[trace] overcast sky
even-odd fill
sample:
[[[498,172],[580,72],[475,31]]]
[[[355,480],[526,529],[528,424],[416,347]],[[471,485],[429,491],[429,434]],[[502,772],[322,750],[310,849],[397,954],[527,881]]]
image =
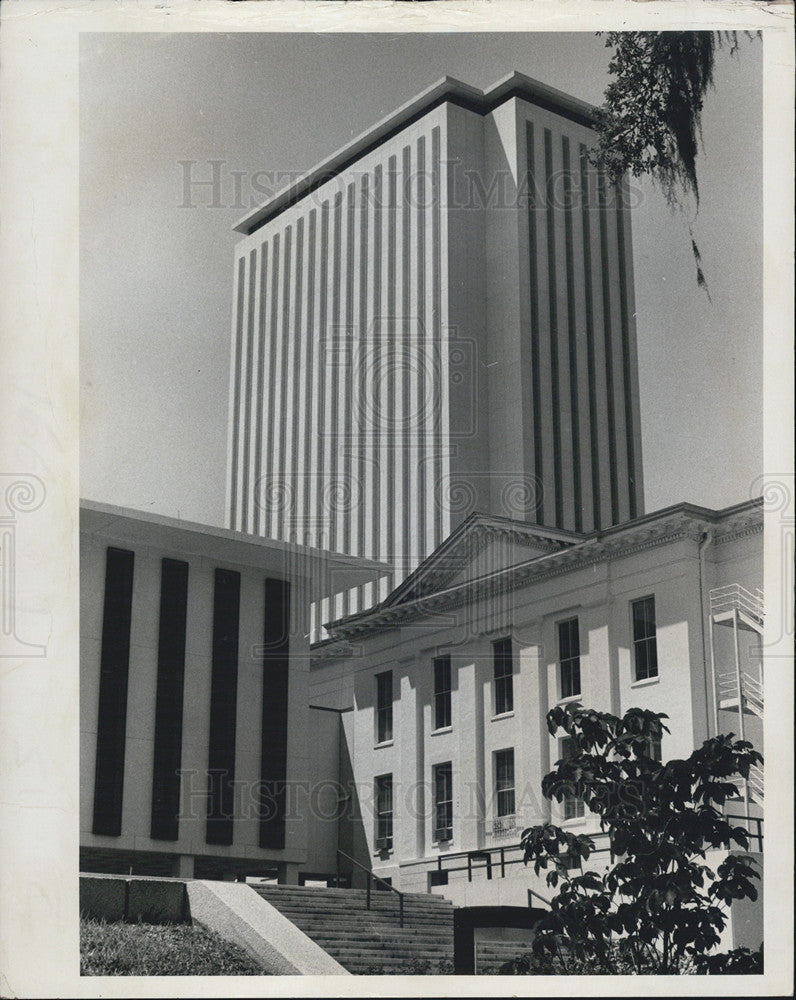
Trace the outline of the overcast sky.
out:
[[[234,224],[259,198],[267,174],[300,174],[445,74],[484,89],[515,69],[577,97],[600,104],[606,83],[609,52],[594,34],[514,33],[435,35],[242,34],[83,34],[81,38],[80,103],[81,496],[217,525],[224,524],[227,411]],[[704,106],[704,153],[698,161],[702,204],[694,226],[712,301],[696,285],[686,217],[668,210],[661,194],[645,183],[633,220],[642,429],[647,511],[685,500],[718,508],[746,499],[762,467],[762,41],[745,41],[735,58],[719,51],[715,84]],[[187,170],[193,180],[210,180],[214,168],[221,183],[218,205],[209,186],[185,188]]]

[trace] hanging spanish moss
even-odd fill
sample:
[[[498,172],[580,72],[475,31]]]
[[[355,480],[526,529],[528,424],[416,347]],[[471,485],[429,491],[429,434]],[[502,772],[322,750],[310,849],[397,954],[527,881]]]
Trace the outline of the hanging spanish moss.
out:
[[[593,158],[615,184],[627,172],[636,177],[647,174],[661,189],[670,207],[681,207],[694,197],[693,218],[698,213],[699,191],[696,162],[702,140],[701,119],[705,94],[712,85],[716,46],[728,45],[731,55],[739,49],[736,32],[607,32],[606,46],[615,49],[608,67],[613,80],[605,91],[605,103],[594,115],[600,143]],[[708,291],[699,251],[689,224],[698,285]]]

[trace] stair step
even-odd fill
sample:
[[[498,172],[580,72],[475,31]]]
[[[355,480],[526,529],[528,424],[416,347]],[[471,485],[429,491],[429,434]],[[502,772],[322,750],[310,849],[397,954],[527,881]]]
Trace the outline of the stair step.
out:
[[[309,914],[300,910],[284,909],[276,905],[275,908],[290,919],[302,919],[311,922],[317,926],[323,926],[332,923],[340,927],[344,926],[354,928],[371,925],[377,927],[397,925],[399,921],[399,913],[373,915],[366,913],[350,915],[319,913]],[[436,928],[447,927],[451,920],[418,920],[410,916],[404,915],[404,926],[410,926],[432,931]]]
[[[433,951],[444,951],[449,948],[453,940],[452,935],[449,940],[441,940],[435,943],[430,943],[427,939],[417,938],[395,938],[362,937],[355,942],[356,946],[378,947],[384,949],[394,948],[401,949],[411,947],[418,950]],[[351,938],[318,934],[311,934],[306,931],[304,932],[323,947],[333,947],[341,949],[352,947]]]
[[[377,902],[372,902],[369,910],[365,903],[355,903],[347,907],[338,906],[334,907],[328,907],[317,904],[305,904],[300,901],[288,900],[273,897],[267,894],[260,894],[274,905],[282,909],[300,910],[305,912],[328,913],[340,914],[346,912],[359,912],[389,915],[401,912],[398,905],[385,906]],[[403,911],[405,915],[422,920],[449,919],[453,910],[434,911],[430,910],[416,910],[405,905]]]
[[[367,905],[367,894],[353,889],[341,889],[336,891],[351,895],[335,896],[317,895],[305,896],[293,891],[281,892],[261,886],[251,886],[254,891],[270,898],[318,906],[336,906]],[[404,895],[404,908],[427,912],[443,912],[453,910],[453,905],[449,900],[436,896],[430,897],[440,902],[421,901]],[[395,906],[399,905],[398,897],[375,892],[371,894],[371,903],[375,902]],[[307,890],[314,893],[318,890]]]
[[[309,909],[315,909],[338,910],[353,907],[365,909],[367,904],[365,897],[361,899],[343,900],[310,899],[273,893],[259,889],[255,889],[258,893],[276,904],[298,906]],[[404,905],[404,912],[422,915],[446,915],[452,912],[452,905],[440,906],[424,906],[405,900]],[[398,898],[388,899],[375,895],[371,900],[371,909],[388,911],[392,909],[398,910],[400,904]]]
[[[342,916],[338,919],[337,915],[315,913],[311,914],[300,910],[285,909],[281,907],[274,907],[290,919],[302,919],[321,927],[332,922],[339,927],[344,926],[354,928],[367,925],[380,926],[392,926],[399,918],[399,914],[381,915],[358,914],[351,916]],[[450,920],[419,920],[405,915],[404,925],[432,930],[432,929],[449,926]]]
[[[365,889],[352,889],[266,885],[251,885],[259,894],[352,973],[361,974],[375,970],[397,973],[419,963],[428,965],[433,972],[439,966],[453,968],[453,905],[443,897],[414,893],[403,895],[404,921],[401,927],[399,897],[386,891],[373,891],[370,896],[370,908],[366,907],[369,895]]]

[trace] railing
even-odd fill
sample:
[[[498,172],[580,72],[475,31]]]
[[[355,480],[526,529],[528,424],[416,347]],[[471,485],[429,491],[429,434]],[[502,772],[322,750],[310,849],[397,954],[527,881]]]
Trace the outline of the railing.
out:
[[[710,604],[712,613],[717,614],[735,609],[742,611],[761,622],[764,617],[764,596],[762,590],[758,589],[753,593],[737,583],[723,587],[710,590]]]
[[[738,684],[738,680],[735,671],[722,673],[717,676],[717,688],[719,696],[721,700],[737,699],[739,697]]]
[[[337,883],[339,887],[341,880],[341,858],[344,858],[350,862],[366,874],[367,878],[366,883],[366,907],[369,911],[371,907],[372,883],[375,882],[394,893],[399,897],[399,915],[400,927],[404,927],[404,893],[394,887],[385,880],[376,875],[369,869],[343,851],[338,849],[337,852]]]
[[[756,702],[762,709],[764,700],[763,686],[761,681],[748,672],[744,671],[742,679],[743,692],[749,701]]]
[[[751,765],[748,779],[748,783],[751,789],[759,798],[762,801],[764,797],[764,777],[762,768],[756,765]]]
[[[505,877],[507,867],[524,862],[524,851],[521,844],[517,843],[512,845],[487,847],[437,856],[436,871],[446,873],[467,872],[468,882],[472,882],[474,872],[485,871],[487,880],[491,880],[495,869],[501,878]],[[607,834],[601,831],[592,831],[589,835],[595,842],[607,839]],[[597,851],[605,849],[596,843]],[[449,864],[460,860],[461,864]],[[545,898],[533,893],[545,902]]]
[[[728,820],[733,820],[745,823],[749,836],[750,844],[757,842],[759,853],[763,853],[763,821],[762,817],[754,817],[731,814],[726,814],[725,818]],[[754,825],[754,831],[750,828]]]
[[[762,710],[764,702],[764,690],[762,682],[752,674],[744,670],[741,674],[741,689],[739,693],[738,676],[734,670],[728,672],[726,671],[717,675],[717,689],[720,700],[738,699],[740,695],[757,707]]]
[[[493,861],[499,869],[500,877],[505,877],[507,867],[524,862],[524,852],[520,843],[508,846],[499,846],[460,852],[453,854],[437,855],[437,870],[451,873],[467,871],[468,882],[472,882],[474,872],[485,868],[487,881],[492,879]],[[443,860],[447,862],[463,861],[463,864],[442,864]],[[519,854],[517,857],[510,856]]]

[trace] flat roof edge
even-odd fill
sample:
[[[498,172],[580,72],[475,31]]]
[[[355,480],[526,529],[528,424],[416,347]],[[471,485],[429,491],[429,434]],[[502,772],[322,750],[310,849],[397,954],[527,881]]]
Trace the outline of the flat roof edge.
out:
[[[266,202],[244,216],[233,226],[233,230],[244,235],[250,235],[315,189],[338,175],[348,166],[375,148],[381,143],[442,103],[451,102],[484,115],[513,96],[524,97],[544,108],[555,111],[590,128],[595,106],[557,90],[518,72],[512,72],[484,92],[450,76],[445,76],[336,151],[293,183],[289,184]]]
[[[385,575],[391,571],[391,566],[380,561],[267,537],[255,535],[169,516],[154,512],[115,505],[83,498],[78,505],[81,518],[80,530],[98,534],[113,522],[146,525],[157,531],[183,534],[197,538],[231,544],[253,550],[269,550],[275,553],[291,553],[309,560],[328,561],[339,567],[362,571],[364,576],[363,582],[369,582],[379,575]]]

